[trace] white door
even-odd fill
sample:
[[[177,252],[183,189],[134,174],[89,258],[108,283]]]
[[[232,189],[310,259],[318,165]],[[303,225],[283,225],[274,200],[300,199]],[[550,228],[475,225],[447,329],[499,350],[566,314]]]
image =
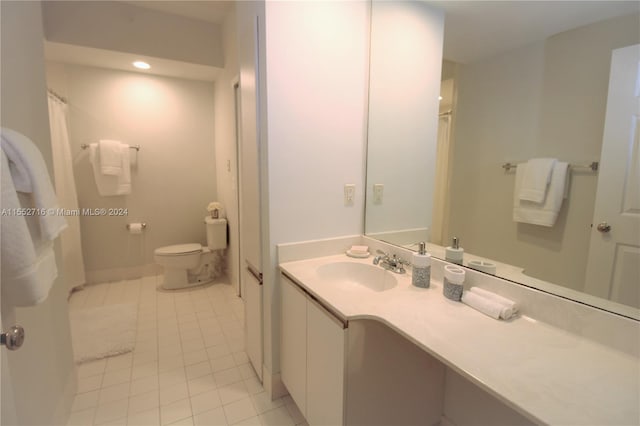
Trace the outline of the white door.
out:
[[[245,306],[246,350],[250,361],[259,377],[262,381],[263,345],[263,300],[261,271],[262,273],[261,236],[260,173],[260,143],[259,139],[258,90],[259,75],[258,64],[258,18],[238,30],[239,43],[241,127],[240,150],[241,207],[240,226],[241,250],[243,257],[241,261],[244,267],[241,277],[241,290],[244,294]]]
[[[640,309],[640,44],[619,49],[613,51],[601,158],[587,269],[585,292]]]

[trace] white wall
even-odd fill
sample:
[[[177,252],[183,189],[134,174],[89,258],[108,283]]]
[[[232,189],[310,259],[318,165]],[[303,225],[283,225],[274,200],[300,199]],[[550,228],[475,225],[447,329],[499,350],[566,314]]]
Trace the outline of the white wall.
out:
[[[80,208],[128,208],[128,216],[81,216],[82,242],[88,281],[92,282],[125,278],[129,273],[138,274],[152,271],[153,259],[153,250],[161,246],[183,243],[206,243],[204,220],[207,203],[217,199],[215,148],[214,89],[211,83],[186,80],[72,65],[49,66],[49,84],[68,98],[71,147]],[[138,153],[132,152],[132,193],[124,196],[102,197],[98,193],[88,156],[89,152],[80,148],[81,144],[96,142],[100,139],[116,139],[128,144],[142,146]],[[131,222],[144,222],[148,225],[143,235],[129,235],[125,225]]]
[[[638,14],[605,21],[556,35],[546,40],[484,61],[459,67],[458,101],[451,196],[451,218],[448,235],[459,237],[464,248],[469,252],[522,267],[531,276],[581,290],[584,284],[584,276],[593,211],[597,173],[572,172],[570,193],[553,228],[514,223],[512,219],[514,173],[505,173],[500,166],[504,161],[522,161],[532,157],[554,157],[574,163],[587,163],[599,159],[603,129],[611,49],[639,42]]]
[[[25,328],[26,338],[22,348],[13,353],[1,347],[2,355],[2,425],[40,425],[65,424],[69,414],[76,388],[76,378],[73,360],[68,315],[67,290],[62,273],[60,246],[56,243],[56,255],[59,274],[46,301],[33,307],[15,309],[2,305],[2,323],[5,329],[17,322]],[[12,2],[4,1],[0,3],[1,25],[1,106],[0,123],[2,127],[12,128],[26,135],[39,147],[52,176],[51,148],[49,131],[44,64],[42,22],[40,2]]]
[[[268,123],[268,157],[269,233],[268,274],[265,281],[264,302],[267,319],[265,326],[265,365],[274,373],[279,371],[280,292],[276,285],[276,244],[362,233],[364,209],[364,159],[366,140],[369,5],[365,2],[266,2],[266,87]],[[343,200],[343,186],[346,182],[357,185],[354,205],[345,206]]]

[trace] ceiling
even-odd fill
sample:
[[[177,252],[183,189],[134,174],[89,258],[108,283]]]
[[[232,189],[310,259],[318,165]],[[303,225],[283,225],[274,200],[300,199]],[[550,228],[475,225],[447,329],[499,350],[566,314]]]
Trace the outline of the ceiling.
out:
[[[554,34],[609,18],[640,12],[640,1],[493,1],[475,0],[471,1],[441,0],[427,2],[445,11],[444,58],[461,63],[469,63],[544,39]],[[235,1],[150,1],[123,1],[125,3],[139,7],[213,23],[220,24],[234,6]],[[211,81],[215,79],[216,69],[189,68],[189,64],[184,64],[184,70],[179,72],[181,63],[169,63],[155,67],[153,73]],[[64,61],[72,59],[76,63],[86,62],[87,52],[72,47],[47,45],[48,59]],[[99,66],[98,59],[123,62],[123,58],[112,58],[108,52],[93,52],[94,62],[86,65]]]

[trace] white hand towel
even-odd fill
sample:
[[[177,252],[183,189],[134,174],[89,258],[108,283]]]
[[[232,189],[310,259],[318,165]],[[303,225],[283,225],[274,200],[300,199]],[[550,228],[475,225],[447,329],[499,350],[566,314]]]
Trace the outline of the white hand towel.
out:
[[[57,209],[57,202],[44,161],[40,153],[30,140],[23,135],[6,129],[2,129],[1,172],[1,192],[2,214],[0,222],[1,241],[0,252],[2,263],[1,273],[3,302],[10,306],[30,306],[40,303],[46,299],[57,276],[56,260],[52,242],[66,226],[65,218],[51,213],[48,209]],[[25,211],[34,212],[28,208],[44,209],[47,215],[26,216],[19,213]],[[19,181],[20,194],[14,183]]]
[[[542,204],[529,201],[524,201],[519,199],[520,190],[523,178],[523,171],[520,166],[517,167],[515,179],[513,219],[516,222],[527,223],[550,227],[554,225],[566,194],[566,184],[568,169],[568,163],[557,161],[554,166],[546,197]]]
[[[495,319],[502,319],[507,320],[511,318],[516,314],[515,310],[504,304],[499,301],[486,297],[483,295],[476,292],[468,291],[463,292],[461,301],[471,307]]]
[[[503,308],[501,304],[497,303],[478,294],[467,291],[464,291],[462,296],[461,301],[471,307],[495,319],[499,319]]]
[[[119,141],[113,140],[100,140],[98,144],[99,148],[100,168],[101,173],[105,175],[111,175],[118,176],[123,173],[122,147],[123,144]]]
[[[20,192],[32,194],[33,205],[27,207],[34,207],[41,211],[49,209],[57,209],[59,206],[46,165],[41,153],[29,138],[13,130],[2,128],[1,145],[10,163],[9,168],[16,190]],[[64,216],[52,214],[38,214],[40,232],[43,239],[51,241],[55,239],[64,228],[68,227]]]
[[[537,203],[544,202],[554,166],[557,160],[549,158],[539,158],[530,160],[518,168],[523,166],[523,175],[518,198],[523,201],[529,201]]]
[[[130,162],[130,151],[127,145],[121,145],[121,157],[123,166],[123,170],[122,174],[117,176],[109,175],[105,175],[101,173],[100,158],[100,151],[96,142],[89,145],[89,159],[92,166],[98,192],[102,196],[108,196],[125,195],[131,193]]]
[[[478,294],[488,299],[492,300],[501,304],[504,308],[501,316],[509,318],[516,314],[519,308],[517,303],[509,299],[484,289],[475,286],[470,288],[470,292]]]

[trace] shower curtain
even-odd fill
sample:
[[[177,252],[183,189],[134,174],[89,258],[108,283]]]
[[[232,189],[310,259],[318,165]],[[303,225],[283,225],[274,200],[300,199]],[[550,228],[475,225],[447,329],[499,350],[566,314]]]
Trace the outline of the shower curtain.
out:
[[[55,184],[56,193],[61,207],[66,210],[78,212],[78,202],[75,182],[73,172],[73,166],[67,126],[67,105],[60,100],[49,94],[48,102]],[[64,278],[70,293],[74,288],[82,286],[86,282],[83,256],[82,251],[79,216],[65,215],[69,227],[61,233],[61,240],[62,258]]]

